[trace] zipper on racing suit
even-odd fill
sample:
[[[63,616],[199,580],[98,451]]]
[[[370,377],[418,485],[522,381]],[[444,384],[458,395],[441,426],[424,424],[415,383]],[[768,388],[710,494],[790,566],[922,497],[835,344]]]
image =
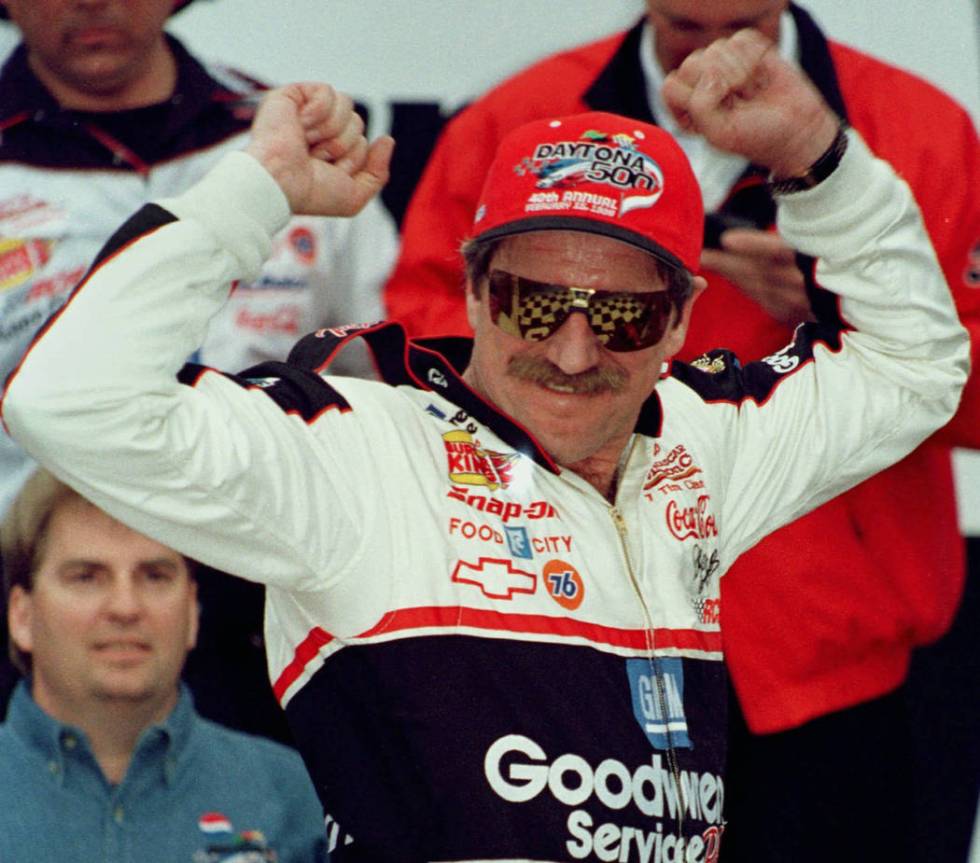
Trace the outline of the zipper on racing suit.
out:
[[[665,719],[669,716],[667,704],[666,690],[655,652],[653,619],[645,600],[631,560],[627,539],[628,529],[622,513],[614,503],[607,506],[618,535],[629,579],[643,612],[647,641],[647,647],[650,666],[656,688],[661,714]],[[669,722],[665,722],[665,731],[667,742],[667,761],[675,782],[678,804],[678,812],[677,823],[679,836],[684,836],[683,829],[686,803],[677,754],[674,746]],[[634,447],[632,445],[624,464],[628,463]]]

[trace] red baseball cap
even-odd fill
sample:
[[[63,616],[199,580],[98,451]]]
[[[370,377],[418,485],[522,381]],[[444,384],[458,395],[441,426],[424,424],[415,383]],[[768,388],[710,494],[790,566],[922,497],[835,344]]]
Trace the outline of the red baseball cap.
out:
[[[601,234],[634,245],[670,265],[697,272],[703,239],[703,206],[700,188],[687,159],[673,137],[657,126],[609,113],[593,112],[535,121],[514,129],[501,142],[487,176],[473,222],[474,239],[488,240],[531,231],[563,229]]]

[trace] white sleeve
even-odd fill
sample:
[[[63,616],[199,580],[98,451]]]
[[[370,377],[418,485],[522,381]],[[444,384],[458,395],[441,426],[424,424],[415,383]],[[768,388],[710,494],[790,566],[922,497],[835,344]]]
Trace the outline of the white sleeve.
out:
[[[9,383],[2,406],[5,423],[15,438],[39,461],[119,520],[193,557],[248,578],[292,588],[323,587],[323,560],[332,560],[338,578],[347,558],[357,555],[365,514],[348,480],[350,452],[333,452],[300,416],[287,414],[259,389],[250,390],[211,371],[204,386],[179,385],[175,375],[203,335],[209,317],[220,308],[234,279],[255,278],[275,232],[288,220],[288,204],[272,177],[249,155],[234,152],[187,193],[141,210],[122,227],[55,321],[39,335]],[[343,417],[337,417],[339,439],[345,438]]]
[[[795,248],[817,259],[816,282],[837,296],[844,328],[810,323],[798,328],[791,345],[774,355],[738,370],[739,392],[713,413],[724,427],[715,430],[735,447],[723,456],[728,477],[723,514],[734,557],[772,531],[904,457],[953,415],[969,370],[969,338],[958,317],[911,192],[886,163],[873,157],[861,138],[851,130],[848,150],[836,171],[815,189],[779,198],[778,226],[784,238]]]

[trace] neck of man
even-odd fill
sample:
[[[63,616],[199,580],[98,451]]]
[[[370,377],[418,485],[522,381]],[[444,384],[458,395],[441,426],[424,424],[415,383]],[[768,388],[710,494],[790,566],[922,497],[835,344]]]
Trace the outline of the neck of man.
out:
[[[599,453],[575,463],[563,466],[583,479],[591,485],[610,503],[614,503],[617,489],[620,464],[625,455],[625,447],[620,450],[623,455],[616,457]]]
[[[140,736],[146,728],[165,720],[176,704],[178,697],[177,687],[163,698],[152,699],[130,699],[95,696],[82,703],[76,702],[69,705],[61,703],[52,704],[35,685],[34,698],[41,709],[60,722],[78,727],[85,733],[94,757],[108,782],[118,785],[125,776]]]
[[[97,83],[76,81],[64,78],[39,62],[34,54],[29,54],[29,63],[33,72],[62,108],[72,110],[95,112],[114,112],[138,108],[160,103],[170,98],[176,88],[177,74],[176,61],[166,39],[162,36],[141,65],[137,74],[116,79],[107,79]]]

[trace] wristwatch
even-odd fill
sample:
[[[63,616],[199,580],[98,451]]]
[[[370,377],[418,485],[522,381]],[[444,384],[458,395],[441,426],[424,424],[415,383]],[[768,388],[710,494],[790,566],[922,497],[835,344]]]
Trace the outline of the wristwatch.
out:
[[[774,196],[779,196],[791,194],[807,190],[816,186],[828,177],[838,166],[847,148],[848,140],[845,125],[842,120],[834,140],[828,148],[803,174],[786,178],[770,178],[769,185],[770,192]]]

